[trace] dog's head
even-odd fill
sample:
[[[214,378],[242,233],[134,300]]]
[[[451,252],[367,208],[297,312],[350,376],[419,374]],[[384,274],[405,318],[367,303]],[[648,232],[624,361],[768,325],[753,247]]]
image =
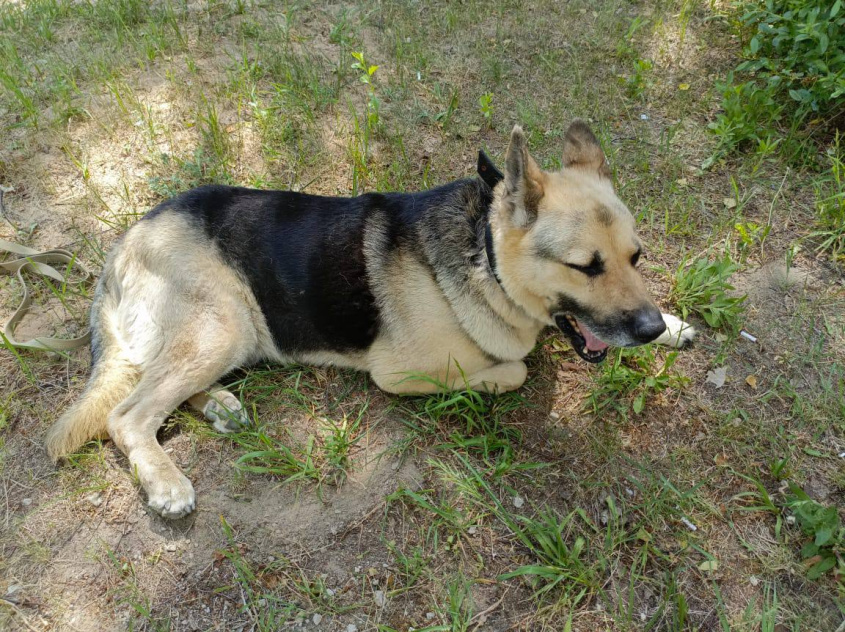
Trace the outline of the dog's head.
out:
[[[614,191],[605,157],[595,136],[585,123],[576,120],[567,130],[564,141],[562,170],[553,173],[542,170],[528,152],[521,127],[514,127],[507,152],[504,179],[497,187],[491,216],[495,235],[497,271],[506,293],[539,321],[557,325],[570,339],[576,352],[587,361],[598,362],[605,358],[608,345],[627,347],[645,344],[657,338],[666,329],[661,313],[647,292],[636,266],[643,247],[636,235],[634,217]]]

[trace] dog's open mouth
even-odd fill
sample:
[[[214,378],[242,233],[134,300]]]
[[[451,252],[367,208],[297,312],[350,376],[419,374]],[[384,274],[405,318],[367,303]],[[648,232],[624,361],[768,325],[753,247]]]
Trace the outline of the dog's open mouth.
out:
[[[585,360],[592,363],[598,363],[604,360],[607,354],[608,345],[597,337],[582,323],[573,317],[565,314],[557,314],[555,318],[556,323],[559,328],[569,339],[574,349],[579,356]]]

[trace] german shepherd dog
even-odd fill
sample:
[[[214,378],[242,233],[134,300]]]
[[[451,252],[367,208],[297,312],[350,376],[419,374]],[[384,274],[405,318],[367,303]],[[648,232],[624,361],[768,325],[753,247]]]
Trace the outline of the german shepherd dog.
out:
[[[175,408],[186,400],[223,432],[248,421],[240,401],[217,381],[236,368],[264,360],[348,367],[369,372],[377,386],[390,393],[417,394],[467,386],[489,392],[517,390],[526,378],[525,358],[544,326],[558,325],[583,360],[601,362],[609,345],[628,347],[655,342],[681,347],[695,333],[686,323],[660,312],[648,294],[636,266],[642,250],[631,213],[615,194],[604,154],[588,125],[576,120],[564,135],[562,171],[544,172],[528,152],[521,127],[512,130],[502,181],[471,178],[418,193],[371,193],[348,199],[224,186],[200,187],[160,204],[127,232],[109,255],[97,287],[91,313],[93,370],[84,394],[49,430],[46,449],[56,461],[89,439],[107,433],[128,458],[146,492],[150,507],[168,519],[183,517],[195,508],[195,489],[158,444],[155,432]]]

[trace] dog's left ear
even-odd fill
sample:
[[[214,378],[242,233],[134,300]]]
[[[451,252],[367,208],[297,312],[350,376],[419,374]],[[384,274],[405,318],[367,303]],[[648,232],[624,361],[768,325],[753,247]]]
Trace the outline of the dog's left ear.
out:
[[[496,166],[483,150],[479,150],[478,154],[477,169],[477,173],[484,183],[491,189],[495,189],[496,185],[504,178],[504,175]]]
[[[611,175],[606,158],[595,135],[584,121],[577,119],[570,126],[564,135],[563,158],[563,164],[565,168],[576,167],[595,171],[601,176],[609,179]]]
[[[522,128],[518,124],[513,128],[507,152],[504,178],[506,191],[504,201],[510,205],[511,215],[514,223],[520,227],[527,227],[536,220],[539,203],[544,194],[543,183],[544,179],[543,172],[527,150],[525,138]]]

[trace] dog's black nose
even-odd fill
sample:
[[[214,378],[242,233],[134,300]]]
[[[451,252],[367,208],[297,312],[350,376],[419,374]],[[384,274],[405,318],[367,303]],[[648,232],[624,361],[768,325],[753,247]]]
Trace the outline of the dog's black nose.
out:
[[[640,343],[645,344],[654,340],[662,334],[666,328],[661,312],[654,308],[638,310],[633,317],[633,337]]]

